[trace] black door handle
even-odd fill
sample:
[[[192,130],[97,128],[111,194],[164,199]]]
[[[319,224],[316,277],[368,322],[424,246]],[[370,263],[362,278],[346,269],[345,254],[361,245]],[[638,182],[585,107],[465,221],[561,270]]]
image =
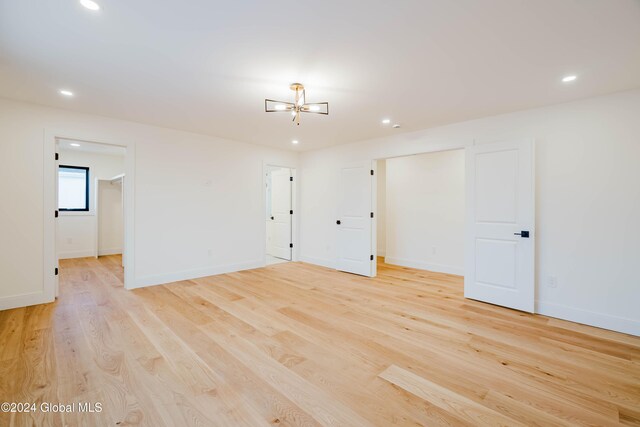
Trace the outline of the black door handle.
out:
[[[517,235],[522,237],[523,238],[529,238],[529,231],[526,231],[524,230],[519,233],[514,233],[514,235]]]
[[[275,217],[271,216],[271,220],[274,220],[274,218]]]
[[[340,225],[341,223],[340,219],[339,221],[338,219],[336,222],[337,225]]]

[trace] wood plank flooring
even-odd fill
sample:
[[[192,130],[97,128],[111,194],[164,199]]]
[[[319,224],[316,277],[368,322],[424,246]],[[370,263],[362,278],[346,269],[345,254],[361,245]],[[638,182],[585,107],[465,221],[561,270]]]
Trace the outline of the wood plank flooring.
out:
[[[285,263],[252,270],[130,291],[124,291],[119,256],[62,261],[60,298],[55,303],[0,312],[0,401],[65,403],[82,402],[102,403],[101,413],[0,413],[0,426],[136,426],[367,426],[507,425],[511,426],[640,425],[640,338],[540,316],[530,315],[462,298],[462,277],[379,264],[377,279],[364,278],[302,263]]]

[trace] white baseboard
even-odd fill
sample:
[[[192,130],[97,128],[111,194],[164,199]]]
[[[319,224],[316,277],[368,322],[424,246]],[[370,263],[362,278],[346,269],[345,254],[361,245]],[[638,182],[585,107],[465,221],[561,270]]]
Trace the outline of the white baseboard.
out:
[[[98,254],[99,256],[116,255],[120,255],[123,253],[122,248],[112,248],[108,249],[99,249]]]
[[[95,251],[91,250],[84,250],[80,251],[76,251],[62,252],[58,253],[58,258],[61,259],[67,259],[78,258],[91,257],[95,256]]]
[[[376,256],[384,257],[386,256],[386,252],[387,251],[383,250],[378,249],[377,252]]]
[[[301,262],[305,262],[311,264],[317,265],[325,267],[332,269],[336,269],[336,261],[327,259],[311,257],[301,255],[299,259]]]
[[[264,267],[264,260],[259,260],[242,263],[188,270],[172,273],[142,277],[136,278],[134,286],[127,288],[132,289],[170,283],[178,281],[195,279],[210,276]]]
[[[539,314],[592,326],[633,335],[640,336],[640,321],[636,320],[583,310],[554,303],[540,301],[536,301],[536,313]]]
[[[53,302],[55,298],[51,299],[43,292],[34,292],[30,293],[12,296],[0,298],[0,310],[6,310],[21,307]]]
[[[464,267],[459,267],[447,265],[423,262],[409,259],[389,257],[388,256],[384,258],[386,263],[401,266],[443,273],[449,274],[460,275],[464,275]]]

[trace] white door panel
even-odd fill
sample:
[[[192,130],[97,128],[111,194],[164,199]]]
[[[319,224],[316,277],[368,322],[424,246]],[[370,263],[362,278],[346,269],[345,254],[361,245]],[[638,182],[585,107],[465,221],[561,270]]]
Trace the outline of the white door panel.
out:
[[[373,170],[371,161],[362,161],[341,168],[339,184],[340,199],[337,224],[338,262],[337,269],[339,270],[367,276],[375,276],[374,261],[371,260],[373,239],[372,234],[372,221],[371,216],[373,200],[372,192],[373,188],[371,170]]]
[[[515,223],[517,219],[517,184],[518,150],[502,151],[476,154],[476,201],[475,205],[476,215],[476,221],[492,223]]]
[[[273,230],[272,255],[276,257],[291,260],[291,224],[292,226],[291,215],[292,197],[291,190],[290,169],[283,169],[271,171],[271,193],[273,225]]]
[[[465,273],[465,297],[530,312],[534,311],[535,288],[534,275],[534,255],[535,241],[534,218],[534,141],[514,141],[479,145],[467,149],[466,169],[467,179],[467,219]],[[522,231],[529,232],[529,238],[519,235]]]
[[[54,245],[55,267],[58,272],[54,279],[54,295],[57,299],[59,296],[59,278],[60,270],[58,250],[57,245],[57,241],[59,234],[59,187],[59,145],[56,140],[55,150],[56,154],[55,155],[54,170],[55,168],[55,198],[54,196],[56,214],[55,212],[54,237]]]

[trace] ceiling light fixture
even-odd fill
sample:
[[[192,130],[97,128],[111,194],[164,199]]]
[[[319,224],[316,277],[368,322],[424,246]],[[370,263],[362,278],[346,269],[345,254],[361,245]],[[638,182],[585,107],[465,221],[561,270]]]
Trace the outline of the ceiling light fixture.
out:
[[[60,94],[65,96],[70,97],[74,96],[73,92],[70,91],[65,89],[58,90]]]
[[[80,147],[80,144],[76,143],[70,143],[70,146],[76,147]]]
[[[305,96],[305,89],[303,85],[299,83],[292,83],[289,88],[295,92],[294,102],[277,101],[269,99],[265,99],[265,112],[284,112],[289,111],[293,117],[293,121],[296,125],[300,125],[300,113],[310,113],[328,115],[328,102],[316,103],[306,103]]]
[[[383,119],[382,122],[382,124],[386,124],[385,125],[390,123],[390,119]]]
[[[292,144],[297,144],[300,142],[297,140],[292,140]]]
[[[80,0],[80,4],[86,8],[93,11],[98,11],[100,8],[99,4],[92,0]]]
[[[571,75],[567,76],[566,75],[563,79],[562,77],[562,82],[566,83],[574,81],[578,78],[577,77],[576,75]]]

